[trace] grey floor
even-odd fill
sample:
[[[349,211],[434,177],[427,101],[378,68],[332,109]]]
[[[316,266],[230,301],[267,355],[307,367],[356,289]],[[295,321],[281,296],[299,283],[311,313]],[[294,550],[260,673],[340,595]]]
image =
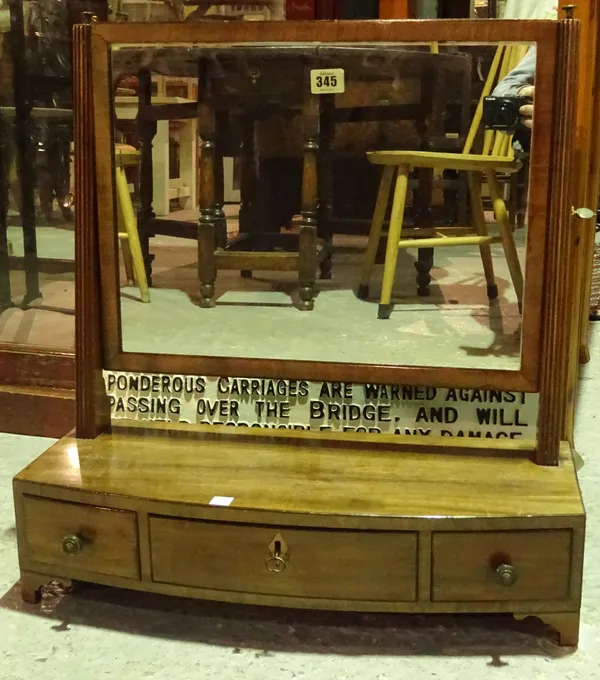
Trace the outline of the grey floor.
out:
[[[582,370],[576,442],[585,463],[579,476],[588,514],[588,523],[580,648],[575,652],[557,647],[541,626],[514,623],[511,618],[348,615],[263,609],[167,598],[92,587],[76,595],[49,588],[40,607],[23,604],[19,597],[16,543],[11,494],[11,477],[48,446],[50,440],[0,435],[0,585],[0,679],[5,680],[27,680],[36,676],[45,680],[116,678],[123,679],[227,679],[231,678],[292,680],[412,680],[416,678],[464,679],[499,678],[535,680],[586,680],[600,677],[600,496],[600,459],[594,457],[600,448],[598,405],[600,401],[600,325],[592,328],[592,362]]]
[[[130,287],[121,288],[121,304],[123,349],[128,352],[185,354],[353,363],[363,363],[371,356],[381,364],[423,366],[427,365],[514,370],[520,369],[521,319],[502,247],[493,245],[494,264],[499,293],[499,300],[489,303],[478,247],[437,248],[432,273],[431,297],[421,298],[416,295],[415,249],[400,252],[393,294],[394,308],[390,320],[379,320],[377,316],[383,266],[375,266],[369,300],[359,300],[354,293],[359,282],[366,238],[338,237],[334,240],[333,279],[318,282],[319,291],[313,311],[301,312],[291,304],[297,297],[297,273],[255,272],[252,280],[240,278],[239,272],[219,272],[216,287],[216,307],[205,310],[198,305],[195,243],[181,239],[160,237],[155,240],[154,284],[149,305],[141,303],[138,289]],[[522,259],[525,253],[525,234],[521,230],[515,234]]]

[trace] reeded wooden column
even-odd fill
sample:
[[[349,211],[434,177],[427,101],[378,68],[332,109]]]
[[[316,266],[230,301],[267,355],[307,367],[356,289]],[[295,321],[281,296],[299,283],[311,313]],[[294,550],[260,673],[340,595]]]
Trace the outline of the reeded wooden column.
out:
[[[200,288],[200,303],[202,307],[208,308],[214,305],[216,270],[215,248],[216,244],[216,228],[217,208],[215,198],[215,135],[216,129],[215,114],[212,99],[211,85],[206,63],[201,60],[199,67],[198,133],[200,141],[199,176],[198,198],[200,214],[198,228],[198,273]]]
[[[311,94],[310,81],[310,68],[306,67],[304,81],[303,125],[304,151],[302,189],[302,221],[299,240],[299,282],[300,310],[312,310],[314,306],[315,285],[317,265],[317,222],[318,200],[318,177],[317,168],[319,148],[319,102],[318,95]]]

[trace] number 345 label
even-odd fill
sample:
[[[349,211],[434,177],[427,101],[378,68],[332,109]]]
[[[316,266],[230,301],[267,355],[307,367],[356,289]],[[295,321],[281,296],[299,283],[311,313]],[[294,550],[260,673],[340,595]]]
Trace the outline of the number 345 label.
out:
[[[337,94],[345,92],[345,75],[343,69],[313,69],[311,72],[311,94]]]

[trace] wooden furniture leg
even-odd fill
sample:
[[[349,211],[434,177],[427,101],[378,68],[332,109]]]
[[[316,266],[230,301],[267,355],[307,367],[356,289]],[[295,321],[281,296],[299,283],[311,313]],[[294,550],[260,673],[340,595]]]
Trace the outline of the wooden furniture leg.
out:
[[[529,617],[533,617],[540,620],[557,631],[559,639],[560,646],[576,647],[578,645],[580,624],[580,612],[563,612],[557,613],[545,612],[543,613],[515,613],[513,617],[517,620],[523,620]]]
[[[59,581],[66,588],[71,587],[71,579],[57,578],[44,574],[27,571],[21,571],[20,576],[20,589],[22,600],[27,603],[34,604],[38,604],[41,598],[41,590],[43,586],[47,585],[53,581]]]
[[[431,271],[433,267],[434,259],[434,248],[418,248],[418,259],[415,263],[415,268],[417,271],[417,294],[422,297],[427,297],[431,295],[430,284],[432,279],[431,275]]]
[[[121,250],[123,258],[123,262],[128,286],[132,288],[135,284],[135,276],[133,264],[133,260],[130,247],[127,239],[123,239],[121,242]],[[119,232],[121,232],[121,225],[119,225]]]
[[[335,108],[335,95],[323,95],[321,101],[320,132],[320,144],[318,180],[319,192],[318,207],[318,236],[328,244],[327,253],[320,263],[320,278],[326,280],[332,278],[332,245],[333,235],[332,231],[333,191],[332,145],[335,132],[335,122],[333,116]]]
[[[394,166],[389,165],[384,167],[376,204],[369,234],[369,238],[364,260],[363,265],[360,283],[357,292],[357,297],[361,299],[368,299],[369,293],[369,285],[379,246],[393,179],[395,170]]]
[[[198,110],[198,133],[200,137],[199,188],[198,194],[200,215],[198,229],[198,273],[200,288],[200,303],[202,307],[207,308],[214,306],[215,283],[217,270],[215,253],[216,245],[216,238],[215,175],[215,113],[212,104],[212,83],[205,70],[205,64],[200,62],[199,88],[201,92]]]
[[[467,177],[473,222],[480,236],[488,236],[488,231],[486,223],[481,193],[481,181],[482,177],[480,173],[467,172]],[[480,252],[487,285],[487,295],[489,300],[494,300],[498,298],[498,288],[496,283],[490,245],[483,243],[480,247]]]
[[[242,141],[240,163],[240,179],[241,201],[239,215],[239,234],[257,231],[256,209],[258,180],[255,162],[255,156],[254,121],[251,116],[245,116],[242,122]],[[242,270],[240,273],[243,278],[251,278],[252,270]]]
[[[439,105],[445,98],[444,94],[445,84],[440,78],[440,73],[430,71],[422,84],[421,99],[421,105],[422,115],[417,123],[417,131],[421,139],[421,147],[424,151],[430,148],[431,135],[436,132],[440,133],[444,126],[444,112]],[[431,206],[433,195],[433,187],[434,171],[430,168],[417,168],[418,185],[413,194],[414,227],[428,226],[432,224]],[[433,266],[434,252],[432,248],[418,248],[418,258],[414,265],[416,270],[417,295],[424,297],[430,296],[431,270]],[[436,92],[440,92],[441,96],[436,96]]]
[[[143,256],[135,216],[124,169],[119,167],[116,170],[116,181],[119,230],[119,238],[125,243],[131,259],[131,268],[139,287],[142,302],[149,303],[150,297]],[[127,270],[127,256],[124,251],[125,266]]]
[[[494,172],[486,173],[486,177],[493,203],[495,215],[499,225],[502,242],[512,281],[516,294],[520,310],[522,310],[523,294],[523,275],[506,208],[502,195],[500,186],[495,174]]]
[[[433,170],[429,168],[420,168],[417,170],[418,186],[413,195],[414,210],[415,218],[415,227],[424,226],[430,226],[432,222],[430,205],[433,191]],[[433,267],[433,260],[434,252],[433,248],[418,248],[418,258],[414,265],[417,273],[416,277],[417,289],[417,294],[422,297],[426,297],[430,296],[431,270]]]
[[[9,191],[9,168],[10,160],[8,152],[9,143],[7,137],[7,132],[4,122],[0,117],[0,312],[12,306],[11,288],[10,281],[10,269],[8,235],[7,233],[8,225]]]
[[[150,286],[152,285],[152,262],[154,258],[150,253],[149,245],[153,230],[152,225],[156,217],[153,208],[153,166],[152,153],[153,139],[157,130],[156,122],[146,120],[144,116],[140,116],[138,124],[141,141],[140,184],[140,204],[137,222],[142,253],[146,271],[147,281]],[[140,112],[151,105],[152,87],[151,72],[146,69],[141,69],[139,75],[138,102],[138,108]]]
[[[9,3],[10,15],[10,35],[9,45],[13,64],[13,77],[15,114],[14,129],[18,178],[19,182],[21,223],[23,233],[26,292],[22,303],[24,307],[35,299],[42,298],[39,286],[39,266],[37,250],[35,203],[35,150],[33,142],[33,126],[30,97],[28,91],[30,76],[26,54],[24,16],[24,4],[20,1]]]
[[[216,242],[217,248],[225,248],[227,244],[227,223],[224,209],[224,164],[221,139],[222,131],[226,125],[226,117],[222,111],[215,114],[215,214]]]
[[[401,236],[408,185],[408,178],[410,169],[407,165],[398,166],[398,173],[395,188],[388,234],[382,289],[378,313],[378,319],[390,319],[392,308],[391,300],[393,284],[395,278],[399,243]]]
[[[317,228],[318,194],[318,173],[317,169],[319,148],[319,104],[317,96],[310,93],[310,76],[308,71],[305,75],[305,93],[303,111],[303,124],[304,146],[302,185],[302,221],[299,240],[299,293],[300,301],[299,308],[305,312],[314,309],[315,285],[317,270]]]

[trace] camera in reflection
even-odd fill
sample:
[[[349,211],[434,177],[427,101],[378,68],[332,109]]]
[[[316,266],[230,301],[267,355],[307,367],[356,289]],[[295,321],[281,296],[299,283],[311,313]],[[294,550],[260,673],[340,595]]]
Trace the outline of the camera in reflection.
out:
[[[515,131],[524,127],[521,122],[521,117],[520,110],[522,106],[532,103],[531,97],[515,96],[505,96],[501,97],[489,96],[484,98],[483,109],[483,118],[485,129],[510,132]]]

